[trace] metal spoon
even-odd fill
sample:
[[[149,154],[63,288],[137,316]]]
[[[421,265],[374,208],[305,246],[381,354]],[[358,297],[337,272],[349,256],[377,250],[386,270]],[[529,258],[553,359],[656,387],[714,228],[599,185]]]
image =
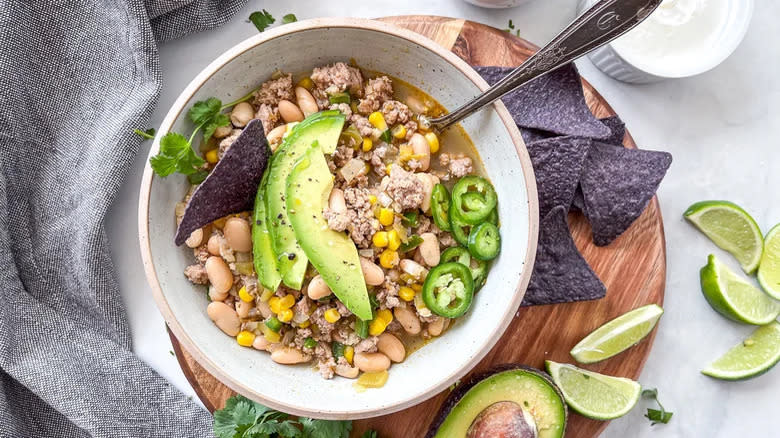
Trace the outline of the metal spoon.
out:
[[[422,126],[440,131],[474,113],[515,89],[532,80],[556,69],[608,43],[632,29],[650,15],[663,0],[600,0],[575,20],[550,42],[513,71],[483,93],[449,114],[437,118],[429,119],[422,116],[419,120]]]

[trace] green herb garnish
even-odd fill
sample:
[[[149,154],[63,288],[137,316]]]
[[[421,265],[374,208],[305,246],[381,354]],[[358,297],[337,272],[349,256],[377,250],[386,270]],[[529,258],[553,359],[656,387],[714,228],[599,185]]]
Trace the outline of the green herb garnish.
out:
[[[250,14],[249,19],[252,22],[259,32],[262,32],[272,24],[275,22],[275,18],[266,10],[264,9],[261,11],[255,11]]]
[[[415,227],[417,227],[418,223],[418,213],[415,211],[409,211],[411,212],[404,213],[402,219],[402,224],[406,226],[414,228]]]
[[[337,421],[317,420],[306,418],[293,419],[287,414],[272,409],[241,396],[234,396],[227,400],[225,408],[214,412],[214,434],[218,438],[348,438],[352,428],[352,421]]]
[[[511,32],[514,31],[514,34],[519,37],[520,35],[520,29],[515,29],[515,27],[512,20],[510,19],[509,18],[508,24],[508,28],[507,28],[503,30],[509,33],[513,33]]]
[[[283,16],[282,20],[282,24],[287,24],[292,23],[297,21],[297,16],[296,18],[295,14],[290,13]]]
[[[645,417],[651,421],[651,426],[660,423],[667,424],[671,419],[674,413],[666,411],[662,404],[660,402],[657,397],[658,393],[657,389],[646,389],[642,391],[642,397],[653,399],[658,405],[659,409],[654,409],[648,408]]]
[[[133,132],[138,135],[145,139],[153,139],[157,131],[153,128],[149,128],[144,131],[142,131],[139,129],[134,129]]]
[[[378,438],[377,432],[374,430],[366,430],[361,436],[361,438]]]

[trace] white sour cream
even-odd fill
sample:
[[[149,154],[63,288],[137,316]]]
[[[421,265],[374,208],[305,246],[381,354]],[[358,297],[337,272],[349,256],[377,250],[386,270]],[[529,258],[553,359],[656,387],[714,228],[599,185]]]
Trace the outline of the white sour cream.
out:
[[[664,0],[657,10],[636,28],[612,43],[613,48],[628,62],[643,70],[670,77],[683,76],[698,69],[712,58],[713,54],[721,51],[722,38],[726,33],[726,28],[729,23],[730,11],[733,2],[729,0]]]

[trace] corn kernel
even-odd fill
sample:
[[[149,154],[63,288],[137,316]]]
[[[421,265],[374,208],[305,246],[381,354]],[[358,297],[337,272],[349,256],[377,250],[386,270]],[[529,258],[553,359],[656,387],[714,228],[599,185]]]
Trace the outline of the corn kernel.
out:
[[[394,317],[392,312],[388,309],[382,309],[377,312],[377,314],[376,318],[381,320],[385,322],[386,325],[388,325],[393,321]]]
[[[263,291],[261,295],[260,296],[260,300],[263,302],[268,302],[273,295],[274,297],[274,291],[267,289],[263,289]]]
[[[433,132],[427,132],[424,136],[428,143],[430,148],[430,151],[432,154],[438,152],[440,146],[438,136]]]
[[[392,250],[386,249],[380,256],[380,265],[387,269],[391,269],[396,266],[399,262],[399,256],[397,252]]]
[[[373,147],[373,142],[371,138],[365,137],[362,142],[362,149],[365,153],[366,152],[370,151]]]
[[[392,134],[394,138],[399,139],[403,139],[405,138],[407,134],[407,130],[405,126],[400,124],[395,126],[392,130]]]
[[[413,284],[412,283],[411,288],[416,292],[421,292],[422,288],[422,285],[417,283]]]
[[[391,172],[392,167],[392,163],[390,163],[386,165],[385,169],[387,174],[389,175]]]
[[[297,85],[302,87],[310,91],[313,87],[313,82],[310,77],[305,77],[299,81]]]
[[[397,230],[394,229],[388,232],[388,248],[394,251],[398,249],[400,247],[401,243],[401,239]]]
[[[374,127],[383,132],[388,129],[386,122],[382,113],[380,112],[374,112],[369,115],[368,120]]]
[[[244,331],[239,332],[236,338],[238,344],[245,347],[251,347],[256,337],[254,333],[249,331],[244,330]]]
[[[376,318],[369,323],[369,334],[372,336],[378,336],[384,332],[388,324],[383,320],[379,318]]]
[[[205,158],[208,163],[213,164],[217,163],[219,159],[218,156],[218,150],[216,149],[212,149],[208,151],[207,151],[205,155]]]
[[[282,322],[286,323],[291,321],[294,315],[294,314],[293,310],[289,309],[282,309],[277,316],[277,319]]]
[[[281,307],[280,305],[281,299],[277,296],[273,296],[273,297],[269,299],[268,303],[270,308],[273,313],[277,314],[281,311]]]
[[[290,294],[289,294],[280,299],[279,306],[281,310],[289,309],[294,306],[296,301],[294,296]],[[280,312],[275,312],[278,313]]]
[[[369,195],[368,199],[369,199],[370,204],[372,205],[376,204],[377,200],[378,200],[376,196],[374,195]]]
[[[303,328],[308,328],[311,324],[310,319],[309,321],[308,319],[298,325],[300,326],[298,327]]]
[[[376,247],[381,248],[387,247],[389,243],[388,238],[388,232],[383,231],[379,231],[374,234],[372,238],[372,242]]]
[[[281,338],[280,334],[269,329],[269,330],[265,331],[264,335],[265,339],[271,343],[276,343],[280,342]]]
[[[387,226],[392,225],[394,221],[394,213],[392,209],[386,208],[381,208],[379,211],[378,218],[381,225]]]
[[[411,159],[412,159],[413,155],[414,155],[413,148],[410,144],[403,144],[399,146],[399,159],[402,161],[407,161]]]
[[[330,323],[336,323],[341,317],[341,316],[336,308],[332,308],[325,311],[324,316],[325,320]]]
[[[389,377],[389,373],[385,370],[384,371],[368,373],[364,373],[358,378],[357,383],[359,385],[366,388],[379,388],[385,385]]]
[[[245,302],[250,302],[254,301],[254,297],[250,294],[247,291],[245,286],[242,286],[239,291],[238,294],[240,299]]]
[[[354,352],[354,347],[350,346],[346,346],[344,350],[344,357],[351,366],[353,364]]]
[[[415,290],[410,287],[404,286],[399,289],[399,293],[398,294],[401,299],[408,302],[413,300],[416,293]]]

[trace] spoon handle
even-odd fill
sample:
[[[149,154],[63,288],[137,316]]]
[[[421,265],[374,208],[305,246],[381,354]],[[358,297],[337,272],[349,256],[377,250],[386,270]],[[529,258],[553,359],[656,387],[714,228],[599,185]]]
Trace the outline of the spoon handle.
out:
[[[427,121],[431,128],[441,130],[459,121],[524,84],[569,63],[593,50],[606,44],[630,30],[640,23],[656,9],[662,0],[600,0],[576,19],[551,41],[545,46],[506,76],[483,93],[449,114]]]

